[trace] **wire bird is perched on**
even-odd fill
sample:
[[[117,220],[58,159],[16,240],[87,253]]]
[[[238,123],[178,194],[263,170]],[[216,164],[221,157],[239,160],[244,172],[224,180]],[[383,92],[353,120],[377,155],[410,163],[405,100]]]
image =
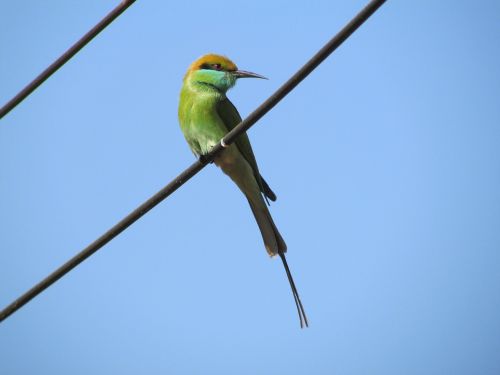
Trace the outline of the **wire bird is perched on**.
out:
[[[179,120],[182,131],[193,153],[199,157],[209,153],[213,146],[219,143],[226,134],[242,121],[237,110],[227,97],[226,92],[235,85],[237,79],[250,77],[257,78],[266,78],[255,73],[239,70],[233,62],[224,56],[208,54],[195,61],[189,68],[185,76],[180,96],[179,111]],[[294,296],[300,320],[301,327],[309,325],[285,257],[287,246],[273,221],[264,199],[276,200],[276,196],[260,174],[257,163],[247,134],[241,134],[233,144],[229,146],[214,159],[214,163],[219,167],[235,182],[246,197],[260,229],[266,250],[270,256],[280,255]]]

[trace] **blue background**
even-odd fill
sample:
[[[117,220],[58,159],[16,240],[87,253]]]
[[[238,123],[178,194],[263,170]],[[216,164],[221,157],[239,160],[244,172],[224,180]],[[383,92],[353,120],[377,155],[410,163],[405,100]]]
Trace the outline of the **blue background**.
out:
[[[0,325],[0,374],[13,374],[498,374],[500,369],[500,1],[434,1],[388,2],[290,95],[249,131],[262,173],[279,196],[271,211],[289,247],[289,261],[312,327],[300,331],[293,301],[280,260],[268,258],[246,201],[231,181],[214,166],[208,167],[107,246]],[[271,80],[243,80],[228,94],[245,118],[362,8],[366,1],[313,1],[305,3],[236,0],[231,2],[139,1],[0,122],[0,306],[5,306],[116,223],[194,161],[177,124],[177,105],[182,76],[190,63],[205,52],[229,55],[241,68],[263,74]],[[20,0],[0,3],[0,103],[6,102],[117,4],[117,0],[59,1]]]

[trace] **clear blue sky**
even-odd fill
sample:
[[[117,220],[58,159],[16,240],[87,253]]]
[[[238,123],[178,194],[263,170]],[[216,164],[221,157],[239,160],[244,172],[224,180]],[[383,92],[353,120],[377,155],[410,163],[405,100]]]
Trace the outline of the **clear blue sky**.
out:
[[[312,326],[300,331],[294,304],[280,260],[268,258],[246,200],[228,178],[212,165],[95,255],[0,325],[0,374],[7,374],[420,374],[500,374],[500,3],[496,1],[426,1],[413,2],[389,1],[298,88],[249,132],[262,173],[279,196],[270,209],[288,245],[290,264]],[[139,1],[0,123],[0,306],[5,306],[117,222],[194,161],[177,124],[177,102],[182,76],[192,60],[209,51],[228,55],[242,68],[264,74],[270,81],[244,80],[228,94],[245,118],[365,5],[365,1],[315,1],[304,3],[235,0],[231,2]],[[20,1],[0,3],[0,103],[11,97],[116,5],[117,1]]]

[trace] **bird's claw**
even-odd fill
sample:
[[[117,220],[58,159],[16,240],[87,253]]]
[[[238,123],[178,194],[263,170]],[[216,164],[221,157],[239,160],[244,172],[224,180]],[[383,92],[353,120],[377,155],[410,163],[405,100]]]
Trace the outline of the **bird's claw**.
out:
[[[214,162],[213,159],[211,160],[208,159],[206,155],[200,155],[198,159],[201,163],[205,164],[209,163],[213,163]]]

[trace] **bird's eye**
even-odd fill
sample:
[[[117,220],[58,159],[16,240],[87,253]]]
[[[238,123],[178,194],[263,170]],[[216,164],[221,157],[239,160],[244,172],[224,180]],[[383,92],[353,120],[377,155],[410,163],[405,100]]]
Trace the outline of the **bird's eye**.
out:
[[[212,66],[214,69],[219,71],[223,69],[222,68],[221,64],[213,64]]]

